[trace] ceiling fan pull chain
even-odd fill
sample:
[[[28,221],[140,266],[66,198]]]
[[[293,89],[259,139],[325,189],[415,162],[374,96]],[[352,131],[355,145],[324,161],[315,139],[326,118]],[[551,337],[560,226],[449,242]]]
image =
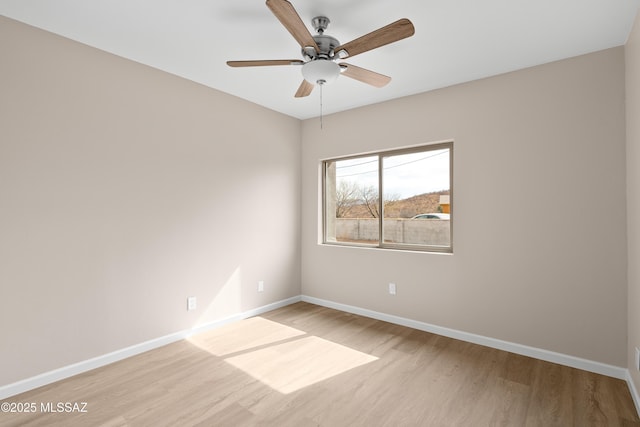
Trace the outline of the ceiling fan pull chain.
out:
[[[323,128],[323,91],[324,81],[320,80],[321,81],[318,81],[320,88],[320,125],[321,131]]]

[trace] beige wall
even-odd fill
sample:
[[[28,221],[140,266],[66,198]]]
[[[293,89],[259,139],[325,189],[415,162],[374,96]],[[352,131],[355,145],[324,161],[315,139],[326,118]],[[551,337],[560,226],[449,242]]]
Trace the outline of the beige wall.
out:
[[[628,328],[628,367],[635,385],[636,389],[640,390],[640,374],[634,364],[635,354],[635,348],[640,346],[640,203],[640,63],[640,12],[636,17],[634,28],[625,47],[626,71],[626,102],[627,158],[628,254],[628,311],[629,315]]]
[[[307,295],[623,367],[640,341],[637,315],[640,286],[638,265],[638,178],[639,150],[638,107],[638,25],[627,47],[627,173],[625,177],[624,50],[617,48],[326,117],[322,131],[317,120],[300,122],[230,96],[0,17],[0,324],[1,385],[299,294]],[[322,158],[450,139],[455,139],[454,255],[369,250],[319,246],[318,164]],[[629,318],[627,308],[625,178],[629,196]],[[187,296],[197,295],[199,308],[195,313],[184,310]],[[616,226],[601,230],[592,226],[603,214]],[[399,285],[396,297],[387,295],[387,282]],[[267,282],[264,294],[255,292],[258,279]],[[233,227],[247,222],[255,225],[243,231]],[[502,200],[499,214],[490,201]],[[629,352],[625,355],[629,321]]]
[[[70,364],[300,294],[300,121],[196,84],[0,17],[0,294],[0,361],[0,386]],[[186,312],[186,298],[192,294],[198,297],[198,311]],[[265,280],[265,293],[256,293],[257,280]],[[236,223],[251,225],[237,230]]]
[[[303,123],[302,291],[306,295],[618,366],[626,366],[627,318],[624,81],[624,51],[621,47],[325,117],[322,131],[316,118]],[[454,139],[454,255],[447,255],[336,247],[319,245],[320,213],[318,166],[322,158]],[[606,216],[614,227],[595,228],[600,217]],[[388,295],[387,282],[397,283],[397,296]]]

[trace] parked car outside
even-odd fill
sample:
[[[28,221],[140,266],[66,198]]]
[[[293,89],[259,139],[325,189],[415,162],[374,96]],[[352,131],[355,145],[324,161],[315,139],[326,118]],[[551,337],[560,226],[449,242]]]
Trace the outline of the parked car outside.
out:
[[[450,220],[450,214],[440,213],[422,213],[424,214],[419,214],[414,216],[412,219],[435,219],[446,220]]]

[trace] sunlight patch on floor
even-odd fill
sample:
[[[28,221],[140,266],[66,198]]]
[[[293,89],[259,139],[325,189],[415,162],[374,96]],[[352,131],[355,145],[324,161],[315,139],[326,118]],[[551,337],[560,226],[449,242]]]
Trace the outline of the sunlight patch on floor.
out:
[[[204,333],[191,336],[188,340],[200,348],[208,352],[217,356],[223,356],[279,342],[295,337],[301,336],[307,333],[260,317],[253,317],[221,327],[217,329]]]
[[[315,336],[308,336],[299,339],[263,348],[226,359],[227,362],[240,369],[283,394],[288,394],[376,360],[378,358]]]
[[[223,358],[228,363],[283,394],[288,394],[379,359],[378,358],[330,341],[315,336],[311,336],[300,330],[259,317],[254,317],[188,338],[191,343],[212,354]]]

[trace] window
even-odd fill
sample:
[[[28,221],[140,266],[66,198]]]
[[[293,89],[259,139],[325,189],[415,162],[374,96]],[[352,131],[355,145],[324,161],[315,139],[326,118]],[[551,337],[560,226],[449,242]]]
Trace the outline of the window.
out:
[[[452,252],[452,180],[453,142],[448,142],[405,149],[373,153],[323,161],[323,196],[324,243],[329,244],[445,252]]]

